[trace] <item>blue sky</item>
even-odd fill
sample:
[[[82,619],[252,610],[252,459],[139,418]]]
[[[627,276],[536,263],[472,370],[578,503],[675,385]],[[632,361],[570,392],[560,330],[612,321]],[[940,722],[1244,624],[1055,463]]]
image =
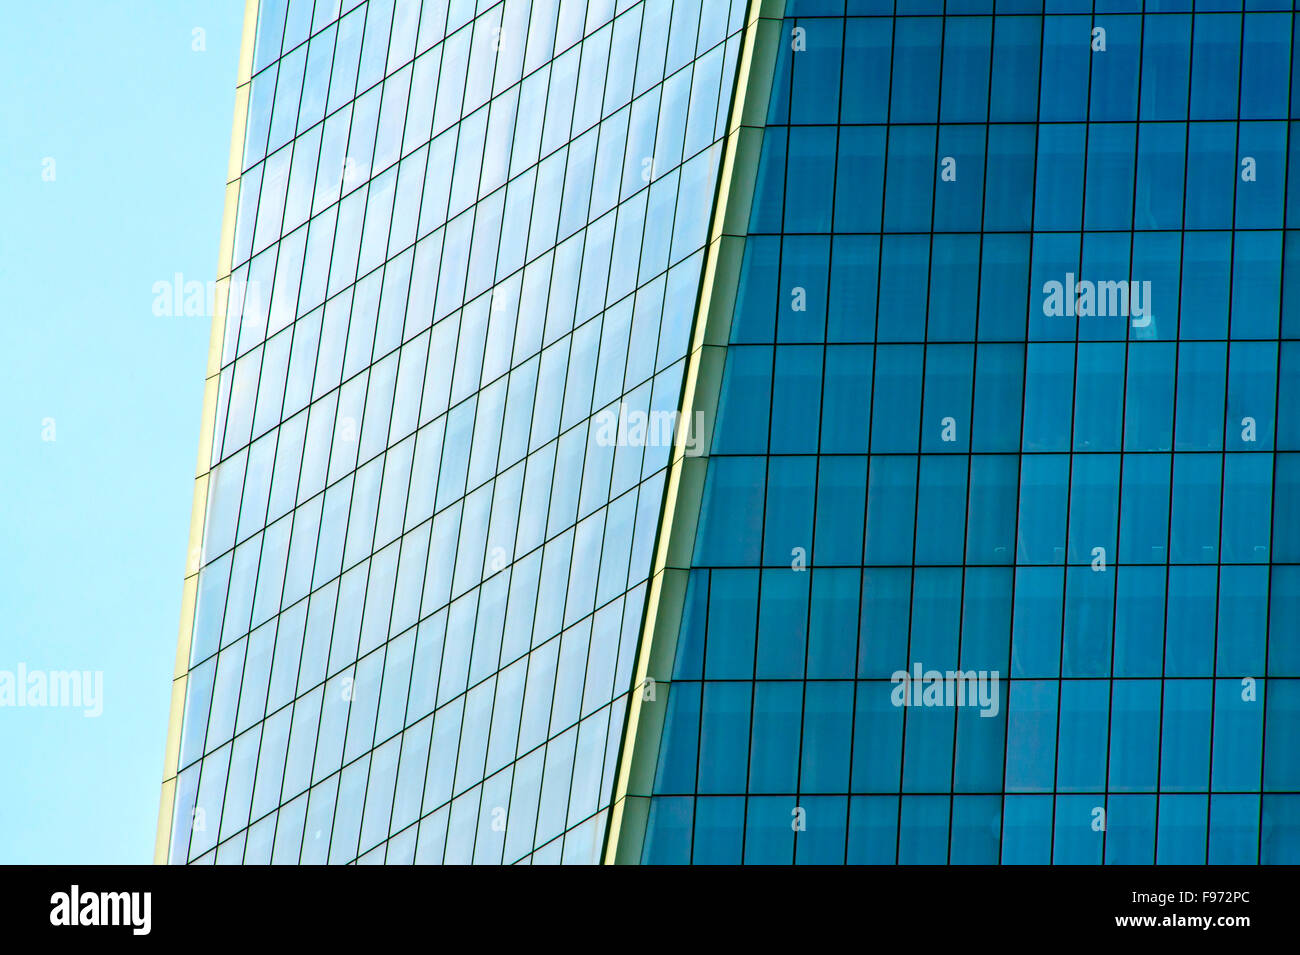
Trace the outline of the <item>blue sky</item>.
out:
[[[103,714],[89,719],[80,710],[0,706],[0,863],[144,863],[152,858],[210,322],[202,317],[160,317],[153,314],[154,282],[214,279],[243,5],[237,1],[61,2],[9,4],[0,38],[0,73],[7,93],[0,102],[0,490],[0,670],[86,670],[103,672]],[[204,51],[194,51],[196,27],[203,30]]]

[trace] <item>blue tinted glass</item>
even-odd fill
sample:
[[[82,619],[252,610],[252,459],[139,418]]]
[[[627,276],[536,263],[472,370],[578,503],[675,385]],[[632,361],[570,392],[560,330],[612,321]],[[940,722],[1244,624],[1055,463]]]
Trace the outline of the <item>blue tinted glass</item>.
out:
[[[696,862],[1119,864],[1292,861],[1300,857],[1299,767],[1285,741],[1300,727],[1300,659],[1285,623],[1300,613],[1300,437],[1296,301],[1300,299],[1300,257],[1287,226],[1297,206],[1293,133],[1294,17],[1277,3],[1098,0],[949,1],[797,0],[782,23],[764,133],[752,151],[753,198],[747,234],[728,237],[736,295],[726,355],[718,355],[718,416],[710,456],[696,472],[702,500],[680,598],[676,672],[699,691],[667,709],[655,799],[691,793],[695,808],[676,829],[655,800],[647,836],[680,855],[680,825],[694,833]],[[665,773],[687,778],[700,767],[694,790],[668,789]]]

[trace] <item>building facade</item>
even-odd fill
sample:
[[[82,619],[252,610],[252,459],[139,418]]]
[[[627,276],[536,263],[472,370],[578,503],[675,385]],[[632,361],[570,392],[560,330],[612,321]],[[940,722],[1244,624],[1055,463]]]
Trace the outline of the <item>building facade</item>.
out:
[[[1299,245],[1296,30],[1291,4],[1269,0],[647,0],[585,4],[555,0],[249,0],[158,844],[159,862],[1124,863],[1300,862],[1300,590]]]

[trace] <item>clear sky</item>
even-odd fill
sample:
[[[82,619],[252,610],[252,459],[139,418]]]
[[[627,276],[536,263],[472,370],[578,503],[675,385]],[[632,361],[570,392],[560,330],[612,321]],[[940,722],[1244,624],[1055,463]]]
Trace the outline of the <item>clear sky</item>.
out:
[[[7,3],[0,38],[0,392],[0,863],[144,863],[152,858],[198,436],[209,318],[154,315],[154,283],[215,279],[243,3],[233,0],[140,0],[127,4],[88,0]],[[102,716],[89,719],[80,709],[3,706],[4,673],[16,674],[20,665],[29,671],[102,670]]]

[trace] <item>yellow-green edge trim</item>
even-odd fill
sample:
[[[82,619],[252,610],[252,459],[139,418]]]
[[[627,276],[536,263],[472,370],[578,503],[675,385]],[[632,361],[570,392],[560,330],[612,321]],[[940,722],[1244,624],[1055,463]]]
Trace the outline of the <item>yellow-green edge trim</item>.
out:
[[[604,864],[636,864],[640,861],[671,678],[708,457],[686,455],[686,441],[698,412],[702,412],[703,432],[693,435],[703,449],[710,446],[734,308],[786,0],[750,0],[726,133],[721,166],[682,393],[679,422],[671,457],[635,668],[603,856]]]
[[[247,118],[259,0],[246,0],[237,73],[236,91],[211,330],[205,380],[201,426],[176,655],[154,857],[155,864],[166,864],[168,859],[189,662],[208,489],[224,335]]]

